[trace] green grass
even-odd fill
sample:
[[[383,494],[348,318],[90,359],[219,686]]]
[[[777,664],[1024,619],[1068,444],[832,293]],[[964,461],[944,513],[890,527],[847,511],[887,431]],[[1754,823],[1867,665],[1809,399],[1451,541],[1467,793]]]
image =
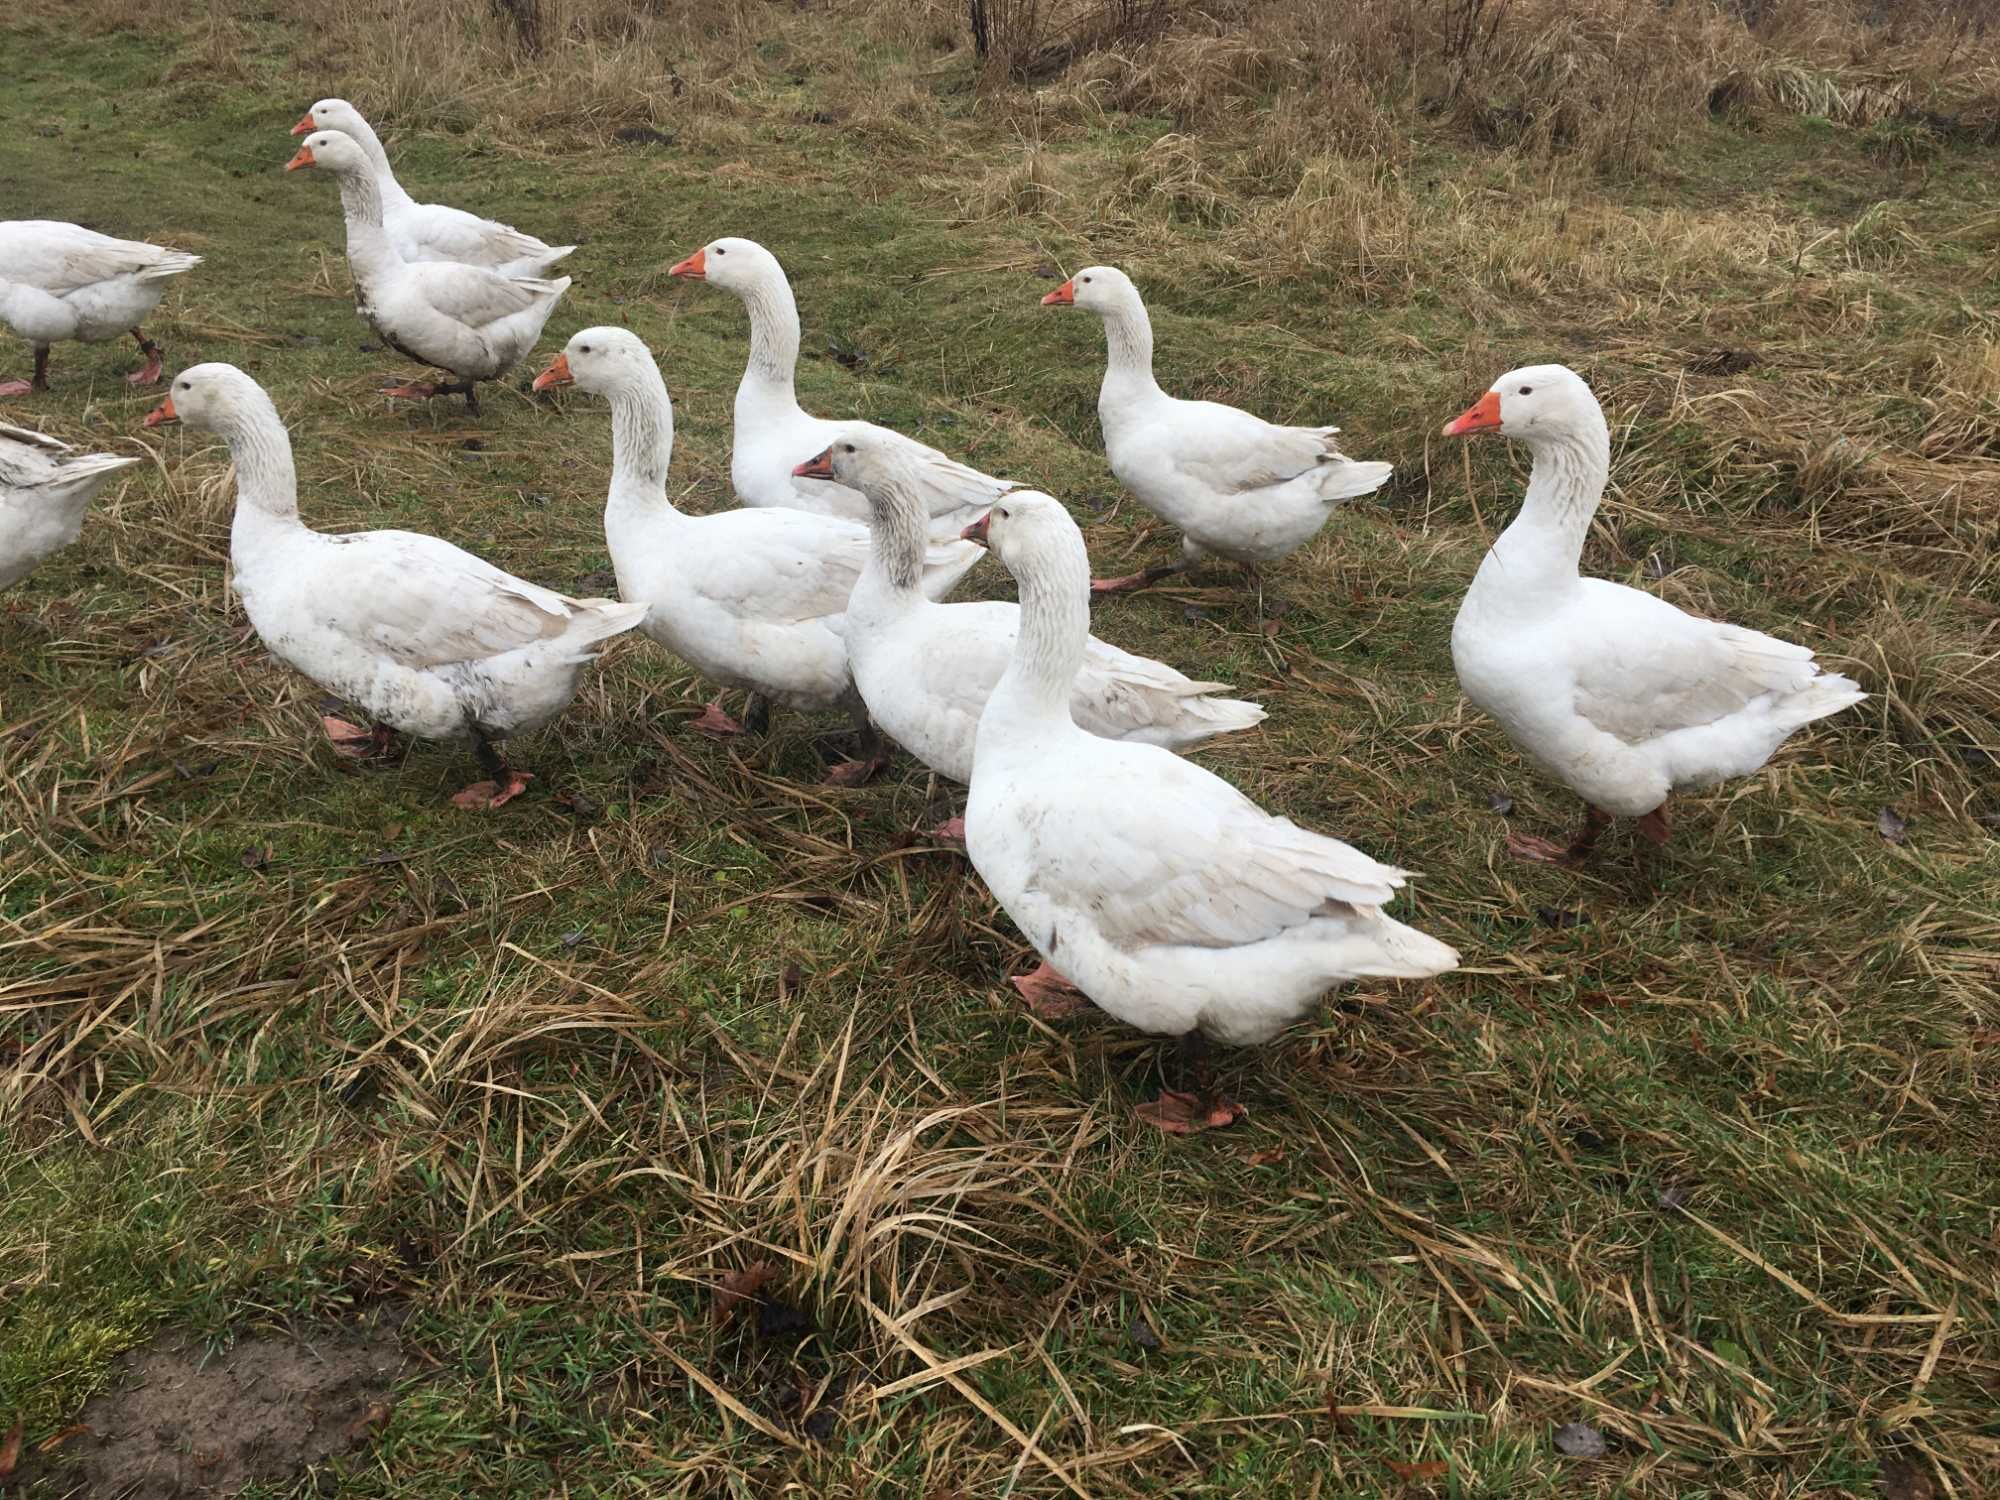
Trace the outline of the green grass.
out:
[[[1869,133],[1775,115],[1704,122],[1667,171],[1626,181],[1568,177],[1439,135],[1382,169],[1418,206],[1379,277],[1270,216],[1277,194],[1240,191],[1219,223],[1118,183],[1166,122],[1111,113],[1040,136],[1066,194],[1053,210],[985,212],[982,194],[1025,150],[968,65],[861,44],[839,69],[799,71],[847,21],[776,18],[720,123],[689,106],[674,149],[387,130],[407,185],[583,245],[542,355],[583,325],[625,321],[657,350],[678,408],[675,481],[700,509],[726,504],[729,411],[745,336],[734,299],[666,278],[671,262],[720,233],[763,239],[790,267],[805,319],[807,407],[886,420],[1070,500],[1101,568],[1166,559],[1175,540],[1118,491],[1096,445],[1097,326],[1037,309],[1040,264],[1126,263],[1154,305],[1162,382],[1285,418],[1339,420],[1354,453],[1397,461],[1399,477],[1268,579],[1289,607],[1272,635],[1225,580],[1106,605],[1100,632],[1261,699],[1269,725],[1202,757],[1261,801],[1423,874],[1402,914],[1466,953],[1456,976],[1333,996],[1321,1021],[1219,1065],[1248,1121],[1179,1145],[1128,1114],[1160,1082],[1160,1046],[1104,1019],[1040,1026],[1004,985],[1025,950],[963,860],[904,837],[953,801],[909,762],[859,793],[818,786],[825,723],[781,716],[768,742],[720,747],[683,732],[706,687],[642,641],[619,644],[558,727],[520,749],[537,789],[490,821],[444,804],[470,768],[436,746],[385,772],[338,769],[314,742],[314,690],[264,658],[226,594],[227,457],[196,433],[142,433],[127,349],[59,347],[52,392],[9,409],[80,441],[159,457],[99,503],[83,541],[10,593],[0,644],[0,1405],[40,1441],[156,1329],[310,1328],[394,1297],[417,1355],[389,1427],[341,1479],[342,1494],[1062,1494],[1095,1494],[1830,1495],[1869,1490],[1886,1455],[1910,1457],[1969,1495],[1998,1482],[2000,861],[1990,740],[2000,468],[1988,437],[1917,456],[1948,404],[1930,364],[1993,340],[1992,149],[1943,142],[1913,169]],[[373,392],[401,367],[352,316],[331,184],[281,172],[291,119],[333,83],[289,22],[239,18],[227,68],[193,31],[85,34],[29,17],[9,24],[0,173],[8,213],[72,219],[202,253],[151,329],[178,365],[229,359],[264,382],[291,426],[312,524],[422,526],[559,588],[607,565],[599,517],[610,457],[604,408],[493,392],[484,418],[387,406]],[[1585,369],[1613,413],[1618,471],[1587,564],[1841,658],[1878,692],[1745,783],[1682,802],[1672,851],[1640,860],[1621,835],[1582,873],[1510,864],[1492,795],[1513,797],[1512,824],[1550,833],[1574,813],[1456,693],[1446,641],[1460,591],[1519,490],[1519,456],[1433,437],[1501,369],[1551,356]],[[711,1287],[760,1259],[815,1329],[796,1343],[713,1319]],[[854,1382],[830,1436],[797,1435],[797,1388],[835,1375]],[[1607,1459],[1559,1458],[1549,1429],[1583,1419],[1614,1436]],[[885,79],[929,99],[915,124],[864,112]],[[1714,347],[1753,349],[1761,363],[1728,378],[1684,373]],[[1866,456],[1824,488],[1811,456],[1840,436]],[[781,1442],[726,1411],[686,1366],[787,1434]],[[1913,819],[1900,847],[1875,830],[1885,804]],[[1250,147],[1213,144],[1220,181]],[[1432,1416],[1329,1415],[1328,1402]]]

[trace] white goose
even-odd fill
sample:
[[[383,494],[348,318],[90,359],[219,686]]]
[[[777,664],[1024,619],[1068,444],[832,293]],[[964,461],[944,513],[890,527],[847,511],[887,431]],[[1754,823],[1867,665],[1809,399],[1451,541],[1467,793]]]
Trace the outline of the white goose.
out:
[[[1100,738],[1077,726],[1070,707],[1090,628],[1088,559],[1078,528],[1058,502],[1029,491],[1004,498],[978,531],[1021,587],[1020,633],[1012,656],[979,721],[966,825],[973,864],[1045,963],[1030,979],[1049,985],[1066,977],[1111,1015],[1146,1032],[1246,1044],[1262,1042],[1309,1013],[1325,990],[1355,976],[1424,977],[1456,967],[1450,947],[1389,917],[1383,909],[1406,876],[1345,844],[1265,813],[1225,780],[1158,747]],[[1173,1093],[1143,1115],[1167,1129],[1189,1129],[1193,1100]],[[1234,1111],[1212,1105],[1192,1123],[1226,1123]]]
[[[1541,365],[1506,373],[1475,405],[1444,428],[1446,436],[1495,431],[1528,445],[1534,462],[1522,510],[1484,558],[1458,613],[1452,635],[1453,663],[1468,699],[1494,717],[1529,759],[1583,797],[1588,809],[1585,827],[1566,849],[1536,838],[1509,837],[1513,853],[1538,860],[1574,859],[1587,852],[1613,816],[1637,817],[1641,833],[1662,844],[1670,833],[1664,805],[1671,792],[1756,772],[1793,731],[1866,697],[1851,679],[1819,670],[1809,649],[1757,632],[1691,615],[1644,591],[1578,574],[1581,551],[1609,474],[1609,434],[1600,405],[1581,377],[1562,365]]]
[[[32,430],[0,424],[0,589],[8,588],[28,575],[41,561],[77,540],[88,503],[115,473],[141,461],[134,457],[79,453],[69,445]]]
[[[0,396],[13,396],[46,389],[50,345],[60,341],[100,342],[130,333],[146,357],[145,365],[125,377],[132,384],[155,384],[162,376],[162,351],[137,326],[159,305],[168,280],[199,265],[200,256],[138,242],[119,240],[72,224],[54,221],[0,221],[0,319],[34,346],[33,379],[0,382]]]
[[[294,136],[334,130],[354,138],[367,156],[383,200],[383,225],[389,240],[401,258],[411,262],[444,261],[483,266],[508,276],[541,277],[577,247],[571,245],[554,247],[511,226],[446,205],[415,202],[397,180],[377,134],[357,109],[345,99],[331,98],[316,101],[291,131]]]
[[[861,758],[834,769],[830,781],[858,785],[886,759],[851,678],[843,638],[849,598],[870,554],[868,529],[857,523],[788,508],[734,509],[695,517],[674,507],[666,490],[673,438],[672,405],[657,364],[643,342],[624,328],[597,327],[580,331],[534,383],[536,390],[570,384],[608,398],[612,409],[613,468],[605,512],[605,529],[621,596],[650,606],[643,628],[647,635],[714,681],[750,690],[758,698],[806,708],[842,707],[853,717],[864,743]],[[924,556],[923,590],[934,597],[948,591],[982,556],[978,547],[955,541]],[[723,735],[741,731],[717,704],[711,704],[696,726]]]
[[[835,480],[867,495],[872,507],[872,552],[847,608],[846,648],[856,684],[876,725],[933,770],[962,784],[972,780],[975,734],[981,713],[1012,654],[1020,626],[1020,605],[998,600],[943,604],[930,601],[917,585],[926,540],[922,458],[893,436],[860,425],[797,470],[802,476]],[[1179,749],[1258,723],[1267,716],[1255,703],[1212,696],[1226,685],[1194,681],[1162,663],[1125,652],[1091,636],[1068,701],[1075,723],[1094,735]],[[962,838],[962,820],[954,820],[937,832]]]
[[[573,599],[525,582],[436,537],[393,529],[329,535],[308,528],[299,516],[291,444],[285,427],[264,389],[233,365],[209,362],[183,371],[145,425],[179,420],[222,437],[229,447],[238,482],[230,551],[235,589],[260,640],[273,655],[327,690],[363,708],[375,722],[371,732],[332,718],[324,726],[342,754],[386,753],[392,729],[431,740],[469,739],[487,777],[451,799],[463,807],[495,809],[520,794],[531,777],[507,766],[492,742],[548,723],[566,708],[597,645],[641,623],[645,606],[602,599]]]
[[[725,288],[741,298],[750,319],[750,353],[735,399],[731,483],[743,505],[788,507],[865,522],[870,514],[867,498],[846,485],[794,475],[799,460],[826,448],[844,429],[844,424],[808,415],[799,405],[794,387],[801,332],[795,299],[782,266],[767,248],[744,238],[717,239],[673,266],[669,274]],[[1012,485],[955,462],[932,448],[884,428],[874,428],[903,444],[924,464],[932,540],[951,541]]]
[[[285,169],[322,168],[334,173],[340,186],[346,227],[347,256],[355,284],[358,312],[390,346],[410,358],[459,377],[456,383],[420,383],[387,388],[386,395],[416,399],[463,393],[469,409],[477,413],[476,383],[502,375],[532,349],[559,298],[572,282],[567,276],[553,281],[509,276],[484,267],[443,261],[407,262],[394,250],[384,231],[382,194],[362,147],[349,135],[320,131],[307,139]]]
[[[1137,289],[1124,271],[1102,265],[1080,271],[1042,299],[1043,305],[1082,308],[1098,314],[1104,324],[1109,352],[1098,405],[1107,458],[1114,475],[1142,504],[1183,532],[1184,562],[1094,584],[1097,594],[1142,588],[1213,554],[1253,570],[1287,556],[1314,536],[1341,500],[1372,492],[1388,480],[1392,465],[1348,459],[1331,441],[1338,428],[1280,426],[1221,403],[1175,399],[1161,390],[1152,373],[1153,338],[1149,317]]]

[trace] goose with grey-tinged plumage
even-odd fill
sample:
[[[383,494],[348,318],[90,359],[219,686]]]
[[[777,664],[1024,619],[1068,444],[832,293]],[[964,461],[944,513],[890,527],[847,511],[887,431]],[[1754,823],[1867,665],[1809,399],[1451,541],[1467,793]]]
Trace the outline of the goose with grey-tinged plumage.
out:
[[[978,720],[1014,649],[1020,626],[1020,606],[1005,599],[942,603],[929,599],[917,585],[926,538],[925,467],[922,454],[862,423],[855,427],[797,470],[802,477],[833,480],[866,494],[871,505],[872,552],[847,609],[846,645],[856,684],[875,724],[934,771],[962,784],[971,781]],[[1194,680],[1160,662],[1124,651],[1092,635],[1072,687],[1070,706],[1075,722],[1094,735],[1181,750],[1260,723],[1266,712],[1254,703],[1222,697],[1222,683]],[[937,832],[962,838],[962,821],[954,819]]]
[[[16,396],[46,389],[50,347],[60,341],[101,342],[130,333],[146,357],[144,365],[124,378],[133,385],[155,384],[162,376],[162,351],[138,326],[160,303],[169,281],[199,265],[201,257],[186,252],[113,237],[60,221],[27,220],[0,222],[0,319],[34,347],[33,378],[0,383],[0,396]]]
[[[392,730],[431,740],[469,740],[486,778],[451,799],[465,808],[496,809],[522,793],[531,777],[507,765],[494,742],[547,725],[569,705],[600,644],[642,622],[645,606],[604,599],[574,599],[526,582],[437,537],[395,529],[329,534],[307,527],[298,512],[296,477],[289,434],[265,390],[235,366],[209,362],[183,371],[145,426],[177,421],[225,439],[238,481],[229,548],[234,590],[265,649],[312,681],[367,712],[372,730],[329,717],[323,724],[337,751],[355,758],[388,752]]]
[[[368,158],[383,202],[383,226],[389,241],[400,257],[409,262],[443,261],[482,266],[511,277],[543,277],[576,246],[552,246],[511,226],[442,204],[416,202],[397,179],[377,133],[356,108],[345,99],[329,98],[315,102],[291,131],[294,136],[334,130],[354,138]]]
[[[407,262],[395,251],[384,230],[382,194],[361,145],[343,133],[320,131],[308,137],[285,170],[321,169],[334,173],[340,189],[346,232],[347,258],[354,281],[358,312],[390,346],[407,357],[458,377],[455,382],[412,383],[385,389],[387,396],[415,399],[462,393],[470,411],[478,412],[477,383],[503,375],[532,349],[571,278],[548,280],[512,276],[480,266],[441,261]]]
[[[537,391],[570,384],[609,400],[612,414],[612,474],[605,510],[605,532],[621,596],[648,605],[643,633],[717,683],[750,690],[758,706],[774,701],[806,709],[840,708],[851,716],[862,739],[862,754],[828,774],[834,784],[860,784],[884,764],[887,757],[853,682],[844,639],[851,596],[870,556],[869,529],[856,522],[789,508],[742,508],[689,516],[674,505],[666,489],[674,435],[672,403],[655,359],[641,339],[623,328],[599,327],[579,331],[534,383]],[[920,551],[917,586],[928,597],[942,597],[984,555],[978,547],[958,540]],[[742,732],[716,701],[694,726],[724,736]]]

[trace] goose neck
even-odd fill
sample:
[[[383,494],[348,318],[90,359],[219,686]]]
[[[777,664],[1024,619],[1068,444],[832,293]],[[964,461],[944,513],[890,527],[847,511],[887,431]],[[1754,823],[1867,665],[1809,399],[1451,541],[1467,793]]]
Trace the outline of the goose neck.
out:
[[[795,299],[788,282],[781,271],[774,271],[743,288],[741,294],[750,322],[750,350],[744,386],[756,385],[793,401],[795,372],[800,348],[801,330]]]
[[[387,237],[383,221],[384,210],[382,190],[374,177],[358,172],[341,172],[338,176],[346,230],[347,252],[350,261],[358,272],[372,277],[383,275],[402,263]]]
[[[673,418],[671,401],[657,368],[641,370],[608,391],[612,416],[612,459],[611,509],[643,508],[648,511],[677,514],[666,492],[673,442]]]
[[[239,553],[265,536],[302,528],[297,507],[297,490],[294,460],[287,430],[261,389],[231,412],[214,429],[227,443],[236,472],[237,500],[232,526],[232,554]]]
[[[396,178],[379,136],[365,119],[356,116],[352,123],[354,128],[349,132],[368,158],[384,200],[391,203],[408,204],[411,200]]]
[[[1069,704],[1075,678],[1082,665],[1089,635],[1089,563],[1079,536],[1074,547],[1052,549],[1019,575],[1020,627],[1015,648],[992,698],[1011,716],[1028,723],[1073,723]]]
[[[1539,436],[1529,441],[1534,463],[1521,511],[1496,542],[1492,551],[1515,581],[1575,578],[1592,519],[1598,507],[1609,473],[1609,430],[1600,416],[1574,430]]]
[[[888,476],[869,491],[872,543],[868,570],[878,571],[889,590],[898,595],[918,596],[928,541],[926,508],[908,474]]]
[[[1153,338],[1149,315],[1143,305],[1135,300],[1114,307],[1105,313],[1103,320],[1107,343],[1106,386],[1122,385],[1152,388],[1155,384],[1152,368]]]

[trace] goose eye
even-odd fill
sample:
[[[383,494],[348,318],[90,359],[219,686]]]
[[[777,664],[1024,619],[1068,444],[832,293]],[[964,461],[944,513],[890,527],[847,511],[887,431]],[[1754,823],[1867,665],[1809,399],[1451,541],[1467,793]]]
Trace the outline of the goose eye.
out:
[[[843,451],[849,454],[853,454],[857,451],[854,445],[850,444],[843,444]]]
[[[1518,391],[1518,395],[1523,396],[1530,396],[1532,393],[1532,387],[1528,386],[1521,386]]]
[[[587,355],[591,353],[591,347],[587,345],[580,346],[579,353],[582,354]]]
[[[714,253],[719,256],[726,254],[726,250],[722,247],[717,246],[715,249]]]

